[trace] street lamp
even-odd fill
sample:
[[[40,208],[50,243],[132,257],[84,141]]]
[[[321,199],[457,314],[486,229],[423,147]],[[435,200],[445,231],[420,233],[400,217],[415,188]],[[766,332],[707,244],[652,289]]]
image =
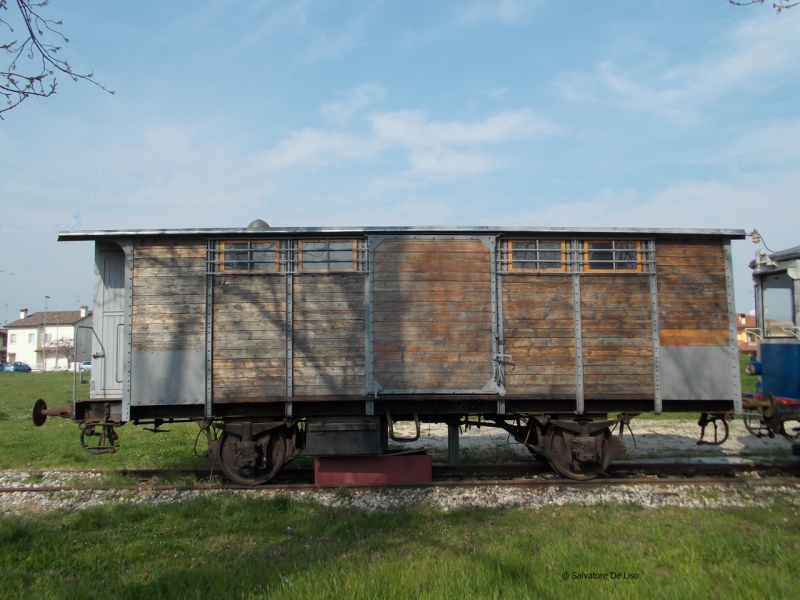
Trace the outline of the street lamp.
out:
[[[55,344],[56,344],[55,349],[56,350],[55,357],[55,370],[58,370],[59,346],[59,316],[57,313],[56,318],[56,328],[55,339],[56,337]]]
[[[44,325],[43,328],[43,340],[42,344],[43,354],[43,372],[46,372],[46,344],[47,312],[47,300],[50,299],[50,296],[45,295]]]

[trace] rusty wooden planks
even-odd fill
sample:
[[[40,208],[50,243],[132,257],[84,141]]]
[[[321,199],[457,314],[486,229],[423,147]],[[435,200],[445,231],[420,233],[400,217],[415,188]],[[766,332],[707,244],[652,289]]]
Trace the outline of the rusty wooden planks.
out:
[[[205,240],[186,240],[171,242],[161,242],[150,240],[137,240],[134,245],[133,262],[131,339],[133,351],[160,351],[199,350],[204,347],[205,331]]]
[[[658,242],[656,250],[656,268],[658,275],[658,296],[660,344],[664,346],[728,345],[730,341],[723,243],[716,240],[700,240],[694,241],[665,239]]]
[[[581,330],[583,349],[583,375],[584,393],[588,395],[627,393],[649,396],[654,395],[654,368],[653,364],[651,304],[648,278],[644,276],[615,274],[604,277],[599,276],[583,278],[581,282]],[[637,355],[619,353],[623,350],[637,349]]]
[[[505,385],[508,393],[567,393],[574,394],[576,389],[575,340],[572,286],[572,277],[559,274],[504,275],[502,289],[505,353],[511,355],[513,363],[505,365]]]
[[[373,324],[374,375],[377,381],[386,389],[480,390],[492,377],[491,254],[482,242],[475,240],[385,240],[374,251]]]
[[[285,281],[283,277],[263,275],[225,275],[214,279],[212,383],[213,402],[226,403],[232,397],[259,397],[284,393],[286,368],[285,339],[286,314]]]
[[[364,274],[352,274],[314,275],[296,275],[293,279],[293,395],[358,395],[364,387],[366,365],[364,336],[365,324]]]

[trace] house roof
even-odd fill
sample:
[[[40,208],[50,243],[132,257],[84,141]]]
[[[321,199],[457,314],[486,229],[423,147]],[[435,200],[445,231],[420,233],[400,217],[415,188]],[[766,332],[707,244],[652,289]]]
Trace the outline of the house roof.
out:
[[[738,348],[740,352],[751,352],[756,351],[758,347],[758,343],[749,343],[738,339]]]
[[[82,319],[80,310],[73,311],[47,311],[47,318],[48,325],[54,325],[57,323],[60,325],[70,325]],[[44,324],[44,312],[37,312],[29,315],[25,318],[7,324],[7,328],[18,327],[36,327]],[[89,311],[86,315],[91,315],[93,311]]]
[[[757,324],[756,317],[754,316],[741,313],[737,313],[736,318],[737,329],[756,328]],[[742,317],[744,317],[744,323],[741,322]]]

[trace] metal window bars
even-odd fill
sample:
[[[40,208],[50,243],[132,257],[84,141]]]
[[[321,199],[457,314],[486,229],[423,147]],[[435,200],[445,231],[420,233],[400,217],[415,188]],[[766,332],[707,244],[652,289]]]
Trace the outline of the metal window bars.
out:
[[[505,244],[501,246],[501,259],[504,263],[507,271],[546,271],[550,272],[557,271],[562,272],[566,270],[567,262],[567,242],[563,240],[504,240]]]
[[[251,238],[247,239],[212,240],[207,249],[207,275],[272,274],[324,274],[364,272],[368,270],[368,251],[366,239],[339,238],[288,239],[276,240]]]
[[[646,274],[655,272],[655,245],[653,240],[613,240],[607,239],[585,240],[529,239],[499,240],[499,272],[506,274],[525,274],[592,273]]]

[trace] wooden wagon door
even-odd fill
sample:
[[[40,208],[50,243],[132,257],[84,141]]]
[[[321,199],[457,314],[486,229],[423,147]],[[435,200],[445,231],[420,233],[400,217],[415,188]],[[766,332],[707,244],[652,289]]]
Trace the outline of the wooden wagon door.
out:
[[[484,393],[501,392],[494,370],[496,314],[494,271],[494,238],[402,237],[370,237],[371,261],[371,311],[367,333],[372,361],[368,357],[367,393]]]

